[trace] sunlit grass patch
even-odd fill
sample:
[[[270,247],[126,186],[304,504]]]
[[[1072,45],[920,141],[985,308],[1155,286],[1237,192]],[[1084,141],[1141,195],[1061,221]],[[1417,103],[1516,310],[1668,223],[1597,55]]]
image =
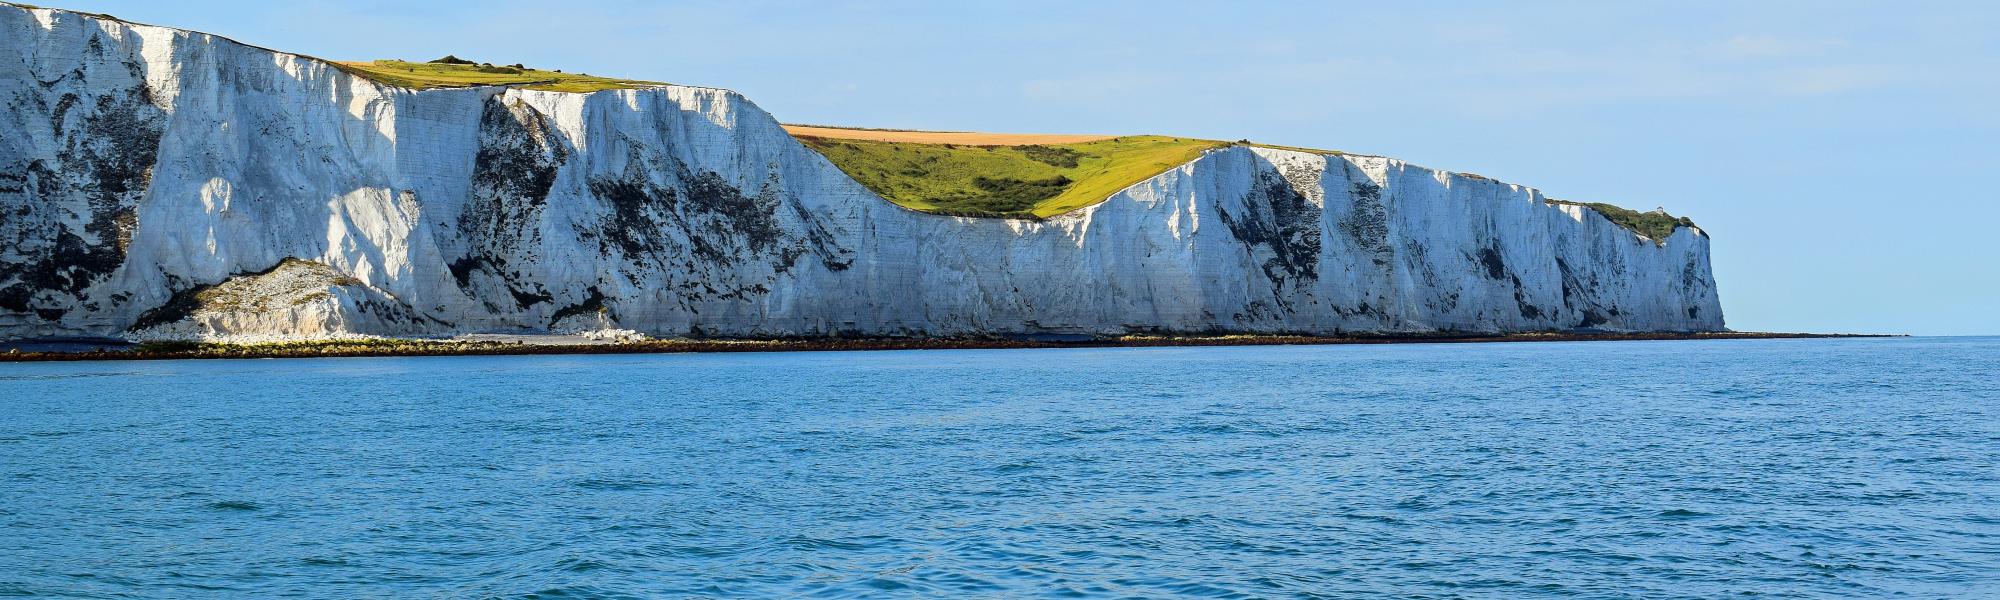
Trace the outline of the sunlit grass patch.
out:
[[[877,194],[906,208],[942,214],[1022,218],[1047,218],[1100,202],[1118,191],[1193,160],[1209,149],[1227,146],[1228,142],[1161,136],[1128,136],[1080,143],[989,146],[895,142],[798,136],[803,143],[826,156],[834,165]]]
[[[527,89],[566,92],[588,92],[612,89],[629,89],[660,85],[660,83],[602,77],[528,68],[521,65],[504,66],[485,64],[429,62],[417,63],[398,60],[378,60],[370,62],[334,62],[335,66],[351,74],[389,85],[413,89],[451,88],[481,86],[507,86]]]

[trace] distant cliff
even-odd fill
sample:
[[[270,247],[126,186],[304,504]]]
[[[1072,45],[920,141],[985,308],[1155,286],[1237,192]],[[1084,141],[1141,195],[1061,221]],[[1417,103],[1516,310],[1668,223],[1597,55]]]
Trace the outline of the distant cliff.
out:
[[[788,135],[773,118],[733,91],[668,85],[578,93],[495,87],[414,91],[364,80],[316,59],[247,46],[209,35],[55,10],[0,7],[0,337],[79,335],[250,338],[632,329],[658,335],[765,336],[1180,332],[1506,332],[1572,329],[1710,331],[1723,329],[1705,233],[1686,225],[1657,240],[1641,237],[1585,206],[1549,203],[1533,189],[1382,158],[1236,146],[1218,149],[1080,210],[1040,221],[937,216],[904,209],[879,198]]]

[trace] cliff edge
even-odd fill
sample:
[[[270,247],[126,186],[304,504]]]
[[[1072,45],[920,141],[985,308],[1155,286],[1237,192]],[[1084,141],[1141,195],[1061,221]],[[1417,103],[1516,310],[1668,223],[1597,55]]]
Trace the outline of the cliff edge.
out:
[[[372,82],[317,59],[256,48],[215,36],[64,11],[0,5],[0,321],[0,337],[99,336],[241,339],[630,329],[662,336],[958,335],[1152,332],[1355,333],[1608,331],[1718,331],[1724,328],[1703,231],[1682,225],[1660,240],[1640,236],[1582,205],[1551,203],[1533,189],[1383,158],[1240,146],[1216,149],[1084,208],[1041,221],[941,216],[898,207],[858,184],[738,93],[667,84],[578,93],[501,87],[413,90]]]

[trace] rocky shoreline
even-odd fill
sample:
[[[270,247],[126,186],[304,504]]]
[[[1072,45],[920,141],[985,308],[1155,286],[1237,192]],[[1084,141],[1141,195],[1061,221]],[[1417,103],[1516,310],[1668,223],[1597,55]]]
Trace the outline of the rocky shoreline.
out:
[[[618,354],[975,349],[1015,349],[1362,344],[1724,340],[1810,338],[1899,337],[1893,335],[1748,332],[1651,332],[1605,333],[1543,332],[1539,333],[1324,336],[1286,335],[1147,336],[1064,340],[1007,338],[802,338],[780,339],[668,339],[585,344],[569,342],[475,339],[365,339],[243,344],[190,342],[154,342],[118,347],[74,341],[0,343],[0,362],[357,357]],[[35,349],[37,344],[52,347],[58,344],[66,349]]]

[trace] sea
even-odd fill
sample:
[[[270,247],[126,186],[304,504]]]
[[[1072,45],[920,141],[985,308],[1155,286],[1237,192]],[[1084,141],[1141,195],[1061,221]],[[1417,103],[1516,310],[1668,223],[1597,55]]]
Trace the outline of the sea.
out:
[[[2000,597],[2000,337],[1896,338],[542,356],[0,363],[0,596],[103,598],[769,598],[773,597],[1638,598]]]

